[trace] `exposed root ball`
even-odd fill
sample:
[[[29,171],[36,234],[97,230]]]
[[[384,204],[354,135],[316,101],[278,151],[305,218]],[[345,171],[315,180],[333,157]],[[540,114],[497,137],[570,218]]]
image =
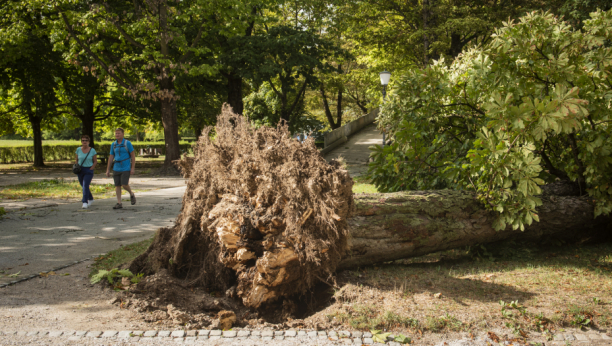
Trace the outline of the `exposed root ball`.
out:
[[[232,291],[249,307],[257,307],[281,298],[304,293],[318,281],[330,277],[347,248],[348,220],[354,208],[352,193],[353,182],[347,171],[341,168],[338,162],[328,163],[322,158],[311,139],[301,143],[291,137],[287,126],[253,128],[243,116],[235,115],[229,106],[224,106],[212,137],[212,128],[206,129],[194,149],[195,158],[180,164],[182,170],[190,176],[181,212],[173,229],[161,229],[149,251],[134,262],[133,270],[151,272],[166,268],[175,276],[185,280],[187,284],[224,292],[231,287],[236,286]]]

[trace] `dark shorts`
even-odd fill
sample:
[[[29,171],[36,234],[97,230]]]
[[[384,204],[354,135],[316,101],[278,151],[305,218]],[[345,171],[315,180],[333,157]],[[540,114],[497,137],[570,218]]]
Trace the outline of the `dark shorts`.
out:
[[[129,185],[130,171],[114,171],[113,174],[114,182],[115,186]]]

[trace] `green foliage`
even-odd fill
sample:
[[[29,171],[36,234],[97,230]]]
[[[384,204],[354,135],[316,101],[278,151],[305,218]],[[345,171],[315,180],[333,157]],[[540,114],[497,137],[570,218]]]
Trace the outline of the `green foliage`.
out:
[[[3,216],[7,214],[7,213],[4,207],[0,207],[0,221],[3,217]]]
[[[34,147],[30,145],[26,146],[0,147],[0,163],[32,162],[34,158]],[[73,160],[75,157],[75,151],[81,145],[77,144],[54,144],[52,145],[42,145],[43,149],[44,161]],[[165,153],[165,144],[162,142],[136,142],[131,144],[133,144],[134,150],[138,153],[140,149],[144,149],[151,147],[160,149],[163,156]],[[103,153],[105,154],[109,153],[112,142],[102,142],[96,144],[96,150],[99,154]],[[188,152],[192,150],[190,142],[181,142],[179,146],[182,151]]]
[[[486,207],[500,214],[494,225],[495,229],[521,229],[539,219],[535,208],[543,203],[538,197],[541,185],[556,180],[566,180],[578,184],[583,192],[588,193],[595,205],[595,216],[612,211],[612,142],[610,138],[612,87],[612,48],[607,44],[612,38],[612,11],[600,12],[593,13],[581,30],[576,30],[550,13],[530,13],[516,22],[509,22],[495,32],[490,43],[481,48],[465,51],[449,66],[440,60],[424,69],[414,69],[402,77],[393,91],[391,101],[384,106],[379,121],[379,126],[388,130],[394,140],[393,144],[384,148],[374,146],[369,174],[380,191],[448,188],[473,190]]]
[[[379,343],[386,343],[387,341],[387,337],[388,337],[392,334],[390,333],[384,333],[380,330],[372,330],[371,332],[373,341]]]
[[[107,280],[109,284],[114,285],[116,279],[119,279],[123,277],[133,278],[135,275],[126,269],[122,270],[116,268],[109,270],[99,270],[97,274],[92,275],[90,282],[94,284],[99,282],[105,279]],[[141,276],[136,278],[143,277]]]

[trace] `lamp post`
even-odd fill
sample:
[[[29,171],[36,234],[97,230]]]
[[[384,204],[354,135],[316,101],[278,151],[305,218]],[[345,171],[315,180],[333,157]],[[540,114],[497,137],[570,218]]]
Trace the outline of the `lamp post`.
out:
[[[383,100],[383,104],[385,103],[386,99],[386,88],[390,80],[391,74],[390,72],[385,70],[385,71],[380,72],[380,77],[382,88]],[[382,145],[384,148],[386,141],[385,137],[386,133],[385,129],[383,129],[383,143]]]

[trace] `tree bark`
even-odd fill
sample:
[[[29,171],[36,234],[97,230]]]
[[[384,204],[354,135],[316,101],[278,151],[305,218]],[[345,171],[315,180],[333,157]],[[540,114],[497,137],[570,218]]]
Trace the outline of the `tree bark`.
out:
[[[242,114],[244,109],[243,102],[242,85],[243,81],[242,78],[231,72],[228,75],[227,88],[228,96],[227,101],[228,103],[236,114]]]
[[[42,139],[41,120],[38,116],[30,115],[29,118],[32,126],[34,141],[34,167],[44,167],[44,160],[42,144]]]
[[[93,98],[85,100],[84,104],[84,108],[83,117],[81,118],[82,122],[83,134],[90,136],[90,146],[95,148],[94,129],[95,116],[94,109],[94,99]]]
[[[161,82],[161,89],[165,91],[166,96],[161,99],[161,113],[165,139],[165,160],[162,170],[166,170],[174,167],[173,161],[180,159],[180,154],[178,128],[178,122],[176,102],[174,94],[174,85],[170,78],[164,78]]]
[[[338,269],[342,269],[370,265],[377,263],[418,256],[434,252],[472,245],[512,239],[527,240],[540,240],[550,237],[583,241],[600,237],[605,237],[612,232],[612,216],[593,217],[594,209],[586,198],[567,196],[543,196],[543,206],[538,208],[539,222],[535,222],[524,231],[508,229],[501,231],[495,231],[492,226],[496,215],[484,209],[473,193],[459,191],[441,190],[439,191],[422,191],[379,194],[364,194],[355,196],[356,212],[349,221],[350,229],[349,252],[339,264]]]

